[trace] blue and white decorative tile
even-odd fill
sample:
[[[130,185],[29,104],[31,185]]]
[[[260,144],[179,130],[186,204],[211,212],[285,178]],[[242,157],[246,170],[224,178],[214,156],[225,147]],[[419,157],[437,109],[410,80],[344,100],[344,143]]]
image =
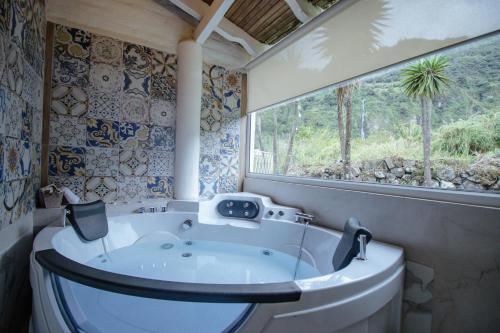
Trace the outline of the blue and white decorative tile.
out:
[[[77,146],[85,146],[86,142],[86,122],[84,118],[81,118],[66,116],[59,115],[52,113],[50,117],[50,136],[49,140],[50,144],[56,145]]]
[[[5,181],[7,181],[19,178],[19,156],[18,149],[19,141],[15,139],[9,138],[5,138],[4,144],[5,144],[3,151],[4,157],[3,156],[4,169],[4,173]]]
[[[200,123],[201,129],[205,131],[215,132],[219,132],[221,128],[222,118],[222,107],[220,103],[214,98],[208,98],[205,96],[203,96],[202,99],[201,121]]]
[[[223,97],[224,105],[224,115],[227,117],[239,118],[241,109],[241,73],[232,71],[225,71],[224,76],[223,90],[224,98]]]
[[[24,62],[21,51],[15,43],[12,42],[8,44],[6,55],[6,61],[5,72],[1,81],[14,92],[17,96],[21,96],[23,91],[24,81]]]
[[[166,151],[159,151],[147,150],[148,158],[148,169],[147,176],[174,176],[174,153]]]
[[[24,179],[20,180],[17,180],[5,183],[3,206],[2,228],[14,223],[18,220],[24,215],[25,205],[23,205],[25,198],[27,194],[27,187],[29,179]]]
[[[121,93],[111,93],[99,91],[91,88],[89,90],[89,107],[88,116],[93,118],[113,120],[119,120],[119,116],[121,103]]]
[[[207,154],[212,155],[216,155],[220,154],[221,142],[221,140],[220,133],[213,132],[209,132],[201,130],[200,133],[200,152],[202,155]]]
[[[162,126],[169,127],[175,127],[176,115],[176,106],[175,102],[171,102],[163,100],[155,99],[150,100],[150,121],[152,125]]]
[[[220,157],[217,155],[200,155],[200,164],[199,168],[200,174],[200,178],[204,181],[211,181],[219,177],[220,165]]]
[[[239,135],[233,135],[228,133],[224,133],[221,139],[221,152],[220,150],[221,155],[235,155],[239,154]]]
[[[9,92],[8,96],[9,100],[7,101],[8,105],[5,115],[5,136],[17,138],[21,138],[22,126],[22,115],[26,108],[26,103],[20,98],[15,94]]]
[[[42,106],[42,91],[43,85],[42,78],[38,74],[31,66],[26,60],[24,63],[24,78],[23,87],[22,91],[21,96],[29,105],[34,106],[41,108]]]
[[[124,94],[122,100],[122,106],[120,112],[120,121],[135,123],[140,123],[149,124],[149,105],[147,99],[139,95],[128,94]]]
[[[121,150],[119,154],[119,170],[121,176],[143,176],[147,174],[148,170],[148,157],[147,153],[143,150]]]
[[[151,78],[149,74],[137,73],[126,70],[125,69],[123,77],[124,78],[123,85],[123,90],[126,94],[130,94],[139,95],[143,97],[148,97],[150,93],[150,82]]]
[[[22,196],[20,204],[21,204],[21,212],[20,217],[24,216],[27,214],[31,213],[34,209],[35,205],[34,204],[33,183],[33,178],[26,178],[24,181],[25,191]]]
[[[241,94],[242,80],[242,76],[241,72],[234,71],[230,71],[226,70],[223,75],[224,75],[223,82],[223,89],[226,91],[233,91],[238,94]]]
[[[130,202],[139,201],[147,197],[147,191],[148,177],[121,177],[118,182],[118,195],[117,199],[120,201],[125,201]]]
[[[170,54],[157,50],[152,49],[152,74],[168,75],[175,78],[176,76],[177,64],[177,60],[175,54]]]
[[[5,129],[7,112],[9,112],[10,106],[9,94],[9,90],[6,88],[0,85],[0,135],[4,135],[5,133]]]
[[[32,169],[32,174],[34,178],[38,178],[41,177],[41,144],[37,143],[32,143],[31,145],[31,149]]]
[[[116,201],[118,192],[118,187],[116,179],[113,177],[86,177],[85,186],[85,201],[90,202],[98,200],[102,200],[105,202],[111,202]]]
[[[6,65],[6,53],[7,43],[4,38],[2,34],[0,32],[0,80],[1,80],[4,74]],[[0,11],[1,9],[1,3],[0,5]]]
[[[175,77],[158,74],[153,74],[151,77],[151,95],[153,98],[160,99],[174,103],[176,100],[176,81]]]
[[[26,103],[20,98],[15,94],[10,93],[9,96],[10,107],[7,110],[5,120],[5,135],[10,137],[19,138],[21,137],[23,127],[23,123],[22,116],[26,109]]]
[[[120,148],[132,150],[130,149],[144,148],[148,146],[150,129],[147,125],[136,123],[120,122]]]
[[[217,193],[233,193],[238,192],[238,177],[236,176],[222,176],[218,179],[217,188]]]
[[[173,197],[173,193],[174,179],[173,177],[147,177],[147,189],[149,198],[169,198]]]
[[[83,201],[84,199],[84,189],[85,177],[81,176],[75,177],[76,176],[71,177],[61,176],[50,176],[49,174],[48,180],[49,184],[53,184],[60,188],[62,187],[66,187],[74,193]]]
[[[153,149],[158,150],[174,151],[175,147],[175,132],[173,128],[169,127],[151,126],[150,131],[149,147]]]
[[[119,93],[122,89],[122,70],[118,68],[108,64],[98,63],[93,63],[91,62],[89,79],[92,89],[96,91],[100,91],[110,93]]]
[[[60,85],[57,85],[52,88],[51,110],[55,113],[61,115],[78,116],[82,116],[86,114],[88,105],[88,97],[87,93],[85,89],[80,87]]]
[[[1,204],[0,205],[0,230],[8,225],[7,215],[4,206],[4,196],[5,198],[4,191],[4,187],[2,183],[2,189],[0,189],[0,203],[3,203]]]
[[[118,149],[102,148],[86,148],[85,175],[88,176],[111,176],[115,177],[118,175],[119,159],[119,153]]]
[[[222,98],[222,94],[224,75],[225,70],[221,66],[206,64],[204,62],[203,67],[203,77],[202,75],[203,92],[215,96]]]
[[[239,135],[240,133],[240,119],[238,118],[233,118],[223,117],[221,125],[222,129],[221,130],[222,133],[228,133],[232,135],[233,136]]]
[[[36,143],[41,143],[42,139],[43,114],[42,111],[35,108],[32,109],[33,113],[32,134],[32,141]]]
[[[201,198],[206,199],[210,199],[214,197],[217,193],[218,183],[218,179],[213,179],[208,181],[200,180],[199,183],[199,194]]]
[[[240,96],[233,91],[225,91],[224,94],[224,117],[235,118],[239,118],[241,113],[241,105]]]
[[[121,66],[123,62],[123,44],[121,41],[111,38],[93,34],[91,40],[91,61],[95,63],[102,63],[109,64],[115,66]]]
[[[22,48],[25,34],[26,26],[26,17],[25,12],[26,2],[22,1],[9,1],[11,13],[10,11],[10,38],[18,47]]]
[[[87,125],[86,129],[87,133],[87,146],[93,147],[112,148],[116,146],[119,141],[119,123],[115,121],[102,120],[98,119],[92,119],[88,118],[87,121]]]
[[[4,137],[2,136],[0,136],[0,195],[3,195],[3,189],[4,171],[5,166],[4,161]]]
[[[0,4],[0,32],[6,35],[9,34],[10,30],[9,31],[10,25],[10,1],[1,1]]]
[[[237,155],[222,155],[220,158],[220,176],[229,177],[234,176],[238,176],[239,168],[239,156]]]
[[[31,175],[32,169],[32,157],[31,144],[27,141],[22,141],[15,139],[9,138],[5,138],[5,149],[4,153],[5,173],[5,181],[9,181],[13,180],[27,177]]]
[[[28,141],[19,141],[19,170],[22,178],[28,177],[31,175],[32,169],[32,152],[31,143]]]
[[[151,73],[152,60],[151,57],[152,53],[151,49],[146,47],[128,43],[124,43],[123,60],[126,69],[137,74],[141,74],[145,75]]]
[[[89,83],[89,72],[90,68],[89,63],[81,59],[77,58],[54,58],[53,67],[53,85],[68,85],[82,87],[87,87]]]
[[[27,105],[27,107],[23,109],[21,116],[22,120],[21,135],[21,139],[24,140],[31,140],[32,133],[33,117],[33,109],[31,106]]]
[[[41,75],[43,71],[43,57],[45,49],[45,9],[43,1],[35,1],[31,0],[26,2],[25,12],[26,22],[25,32],[23,40],[23,50],[26,59],[36,72]]]
[[[41,187],[41,177],[37,176],[33,176],[32,181],[32,196],[33,208],[35,208],[38,200],[38,192]]]
[[[85,148],[80,147],[58,146],[49,146],[49,171],[48,169],[49,176],[85,176]]]
[[[55,58],[62,59],[62,58],[69,59],[79,59],[87,63],[89,62],[90,55],[91,37],[90,33],[79,29],[66,27],[61,25],[56,25],[55,33],[54,54]]]

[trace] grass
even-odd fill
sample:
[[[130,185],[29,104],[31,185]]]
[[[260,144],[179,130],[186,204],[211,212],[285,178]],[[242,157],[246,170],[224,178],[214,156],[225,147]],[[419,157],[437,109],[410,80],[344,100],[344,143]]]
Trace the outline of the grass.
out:
[[[432,154],[431,159],[437,164],[451,162],[465,166],[473,162],[478,154],[491,155],[498,153],[500,145],[500,113],[496,112],[489,114],[472,117],[466,120],[460,120],[441,127],[433,132],[432,139]],[[398,128],[393,133],[382,131],[369,135],[367,139],[353,138],[351,145],[351,162],[359,162],[367,160],[379,159],[390,156],[397,156],[405,159],[422,160],[422,147],[420,129],[414,125]],[[291,169],[300,170],[308,168],[318,168],[330,166],[336,161],[340,159],[340,145],[337,133],[327,129],[316,130],[309,128],[299,128],[294,144]],[[278,138],[278,166],[281,174],[285,158],[288,141],[288,136]],[[271,137],[266,136],[266,147],[272,147]]]

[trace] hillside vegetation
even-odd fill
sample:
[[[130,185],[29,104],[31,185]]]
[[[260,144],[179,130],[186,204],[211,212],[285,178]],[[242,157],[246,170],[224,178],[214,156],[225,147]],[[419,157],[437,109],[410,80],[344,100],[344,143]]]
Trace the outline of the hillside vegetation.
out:
[[[457,168],[466,169],[482,157],[498,158],[500,151],[500,36],[494,36],[484,40],[443,52],[449,63],[446,73],[452,82],[442,95],[435,99],[432,117],[432,163],[452,164]],[[405,96],[401,87],[401,68],[392,68],[359,81],[353,95],[351,159],[353,163],[361,163],[366,160],[383,159],[389,156],[418,161],[422,159],[422,147],[419,104]],[[256,131],[256,149],[272,153],[274,133],[276,129],[277,159],[274,172],[298,175],[309,175],[322,176],[318,170],[332,167],[340,158],[340,148],[337,124],[336,90],[333,86],[299,100],[299,118],[291,156],[290,166],[283,170],[288,148],[292,124],[296,113],[290,104],[276,107],[277,119],[273,118],[273,112],[266,110],[258,113],[257,119],[261,129]]]

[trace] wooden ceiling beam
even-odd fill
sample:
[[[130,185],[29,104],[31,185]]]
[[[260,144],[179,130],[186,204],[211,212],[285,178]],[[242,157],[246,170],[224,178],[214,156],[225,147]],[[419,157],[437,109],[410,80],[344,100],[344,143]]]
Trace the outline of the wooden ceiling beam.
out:
[[[308,21],[316,16],[322,12],[321,8],[314,5],[306,0],[284,0],[288,5],[298,20],[304,23]]]
[[[204,44],[204,43],[219,24],[224,17],[225,14],[235,0],[215,0],[209,7],[208,11],[205,12],[200,23],[198,25],[194,33],[194,38],[198,44]]]
[[[256,56],[260,54],[268,48],[267,46],[261,43],[245,31],[227,19],[223,17],[218,25],[213,30],[229,41],[240,44],[244,48],[246,52],[252,56]],[[201,0],[169,0],[169,2],[181,9],[198,20],[201,20],[209,10],[210,6]]]

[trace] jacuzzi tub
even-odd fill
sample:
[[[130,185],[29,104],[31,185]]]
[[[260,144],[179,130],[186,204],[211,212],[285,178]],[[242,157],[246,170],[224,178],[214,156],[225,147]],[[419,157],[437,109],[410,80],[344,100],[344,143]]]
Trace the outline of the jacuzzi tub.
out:
[[[31,257],[31,283],[33,290],[33,309],[31,330],[35,332],[256,332],[399,332],[404,263],[402,249],[374,241],[367,245],[367,260],[354,260],[344,269],[333,272],[332,258],[342,233],[310,225],[303,236],[304,226],[293,221],[298,210],[273,204],[268,198],[246,193],[218,195],[210,201],[195,203],[170,201],[167,212],[108,216],[109,233],[103,238],[89,242],[81,240],[72,227],[48,226],[36,236]],[[258,215],[250,220],[222,217],[216,209],[218,202],[228,200],[250,200],[258,206]],[[302,238],[303,248],[298,269],[296,265]],[[185,220],[193,221],[186,226]]]

